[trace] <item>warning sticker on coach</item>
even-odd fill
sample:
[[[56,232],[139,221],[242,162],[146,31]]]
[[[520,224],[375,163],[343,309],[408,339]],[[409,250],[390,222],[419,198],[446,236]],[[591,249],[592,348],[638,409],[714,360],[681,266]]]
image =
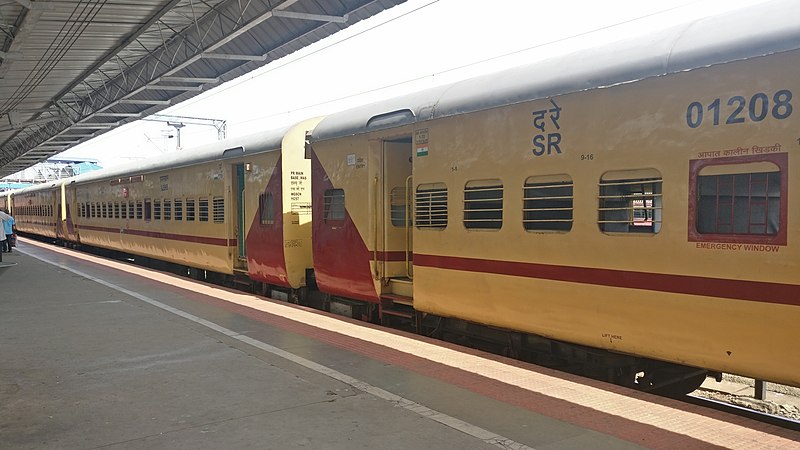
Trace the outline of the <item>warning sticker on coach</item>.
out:
[[[428,142],[428,130],[426,127],[425,129],[415,130],[415,140],[416,156],[419,157],[428,156],[429,151]]]

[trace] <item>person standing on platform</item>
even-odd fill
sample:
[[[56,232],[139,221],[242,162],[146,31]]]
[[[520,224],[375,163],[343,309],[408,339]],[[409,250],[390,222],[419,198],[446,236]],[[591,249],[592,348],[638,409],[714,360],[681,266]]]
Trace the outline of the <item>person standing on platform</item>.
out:
[[[2,242],[2,251],[7,253],[11,253],[12,249],[12,241],[14,230],[15,221],[13,217],[6,213],[5,210],[0,210],[0,220],[2,220],[4,239]]]
[[[2,262],[2,253],[4,252],[6,243],[6,238],[3,227],[3,226],[5,222],[0,216],[0,229],[2,229],[0,233],[0,249],[2,249],[2,251],[0,251],[0,262]],[[0,214],[3,214],[1,210]]]

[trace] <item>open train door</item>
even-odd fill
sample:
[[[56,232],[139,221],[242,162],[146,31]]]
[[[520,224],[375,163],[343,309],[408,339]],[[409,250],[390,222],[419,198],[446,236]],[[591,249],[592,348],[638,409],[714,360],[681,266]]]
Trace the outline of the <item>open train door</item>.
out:
[[[246,238],[246,217],[248,217],[245,210],[245,163],[238,163],[233,166],[234,175],[232,184],[233,198],[233,213],[235,228],[236,246],[236,256],[234,259],[234,270],[247,271]]]
[[[402,138],[383,141],[382,155],[381,180],[382,199],[380,221],[383,248],[378,253],[378,258],[381,262],[384,270],[382,272],[383,282],[382,305],[388,309],[394,303],[406,304],[410,306],[413,295],[411,280],[413,276],[412,267],[413,250],[412,231],[411,191],[412,161],[412,141],[410,136]]]

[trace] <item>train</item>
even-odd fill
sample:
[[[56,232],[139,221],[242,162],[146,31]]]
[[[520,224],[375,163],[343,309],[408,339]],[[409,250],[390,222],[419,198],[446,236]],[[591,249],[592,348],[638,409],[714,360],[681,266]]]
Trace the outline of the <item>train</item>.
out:
[[[800,104],[800,46],[800,3],[780,0],[653,33],[646,38],[618,42],[306,120],[290,126],[218,142],[118,168],[110,168],[5,194],[20,233],[172,263],[192,277],[243,283],[263,294],[374,322],[404,326],[413,331],[649,391],[679,394],[695,390],[708,376],[729,373],[800,387],[800,232]]]

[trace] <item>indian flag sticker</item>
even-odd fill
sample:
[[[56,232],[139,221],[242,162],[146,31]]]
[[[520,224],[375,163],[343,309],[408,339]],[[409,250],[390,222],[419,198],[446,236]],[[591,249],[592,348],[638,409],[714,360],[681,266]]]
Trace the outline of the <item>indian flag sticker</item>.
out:
[[[426,146],[422,147],[418,147],[416,150],[416,155],[417,157],[428,156],[428,147]]]

